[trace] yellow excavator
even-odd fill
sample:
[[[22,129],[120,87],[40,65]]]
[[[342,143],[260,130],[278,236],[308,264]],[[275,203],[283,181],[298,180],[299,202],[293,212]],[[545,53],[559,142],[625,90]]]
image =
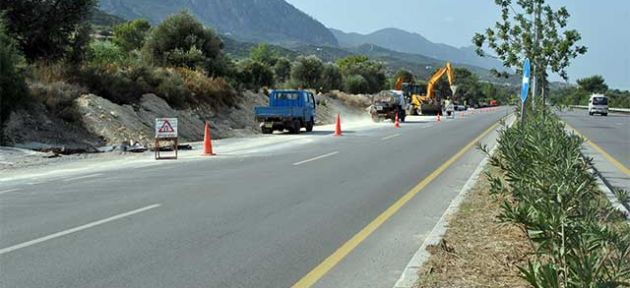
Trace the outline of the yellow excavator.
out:
[[[446,63],[446,65],[433,74],[426,85],[419,85],[411,83],[405,83],[401,86],[404,94],[410,102],[408,115],[418,115],[422,114],[425,115],[441,113],[442,109],[442,100],[439,94],[435,91],[433,89],[438,80],[445,74],[447,74],[448,79],[451,90],[454,96],[457,86],[454,85],[454,74],[453,69],[450,63]]]

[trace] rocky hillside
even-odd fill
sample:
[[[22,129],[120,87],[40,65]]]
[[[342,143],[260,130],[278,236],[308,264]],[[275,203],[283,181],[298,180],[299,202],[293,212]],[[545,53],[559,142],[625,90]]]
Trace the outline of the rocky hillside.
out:
[[[366,35],[355,33],[346,33],[340,30],[330,29],[337,39],[341,47],[350,48],[358,47],[365,44],[372,44],[398,52],[421,55],[441,60],[481,67],[487,69],[503,69],[502,63],[494,59],[478,57],[472,47],[458,48],[444,44],[434,43],[425,38],[421,35],[416,33],[411,33],[403,30],[392,28],[386,28]]]
[[[212,27],[220,32],[238,40],[255,42],[262,41],[291,46],[304,43],[331,46],[337,46],[337,41],[333,34],[323,25],[314,19],[283,0],[141,0],[100,0],[100,8],[107,12],[127,19],[146,18],[154,24],[159,23],[171,14],[184,10],[188,11],[199,19],[206,25]]]

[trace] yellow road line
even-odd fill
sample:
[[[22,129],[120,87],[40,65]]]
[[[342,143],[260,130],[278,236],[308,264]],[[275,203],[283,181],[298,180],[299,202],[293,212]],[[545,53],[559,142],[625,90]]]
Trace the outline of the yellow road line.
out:
[[[630,169],[629,169],[608,153],[605,150],[585,136],[577,131],[577,130],[568,124],[569,123],[564,122],[566,126],[572,130],[577,135],[581,137],[593,148],[611,163],[621,171],[627,175],[630,176]]]
[[[330,270],[334,267],[350,253],[377,229],[431,182],[462,156],[478,142],[488,134],[499,126],[499,123],[495,123],[481,134],[469,143],[419,183],[367,225],[322,262],[291,287],[299,288],[312,286]]]

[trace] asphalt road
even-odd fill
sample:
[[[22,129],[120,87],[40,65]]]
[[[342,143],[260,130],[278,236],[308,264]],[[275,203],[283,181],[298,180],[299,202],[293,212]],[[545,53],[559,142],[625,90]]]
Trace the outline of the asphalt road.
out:
[[[200,161],[170,162],[166,165],[113,170],[29,183],[5,181],[0,188],[0,287],[288,287],[294,284],[435,169],[506,114],[504,109],[453,120],[407,123],[401,129],[385,128],[345,131],[344,137],[332,137],[329,131],[321,131],[305,136],[308,142],[250,156],[217,157]],[[451,199],[436,191],[424,196],[432,200],[416,204],[432,222],[438,218]]]
[[[583,135],[602,148],[613,157],[620,162],[626,167],[630,167],[630,115],[618,113],[611,113],[606,117],[597,115],[589,116],[586,110],[576,109],[572,111],[560,112],[559,114],[562,119],[578,131]]]

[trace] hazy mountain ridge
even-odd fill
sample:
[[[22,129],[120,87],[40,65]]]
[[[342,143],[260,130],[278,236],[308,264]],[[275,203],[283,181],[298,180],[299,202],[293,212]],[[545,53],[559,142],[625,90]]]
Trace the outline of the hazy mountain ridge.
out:
[[[237,40],[255,42],[261,41],[290,46],[309,44],[337,46],[337,41],[333,34],[322,24],[308,15],[282,0],[143,0],[101,0],[99,6],[103,11],[128,19],[145,18],[154,24],[158,24],[170,15],[185,10],[193,15],[206,25]]]
[[[459,63],[477,66],[487,69],[504,69],[501,63],[495,59],[479,57],[471,47],[458,48],[444,44],[434,43],[430,41],[421,35],[394,28],[388,28],[376,31],[365,35],[357,33],[348,33],[335,29],[330,28],[330,30],[336,37],[341,47],[352,48],[358,47],[364,44],[372,44],[398,52],[412,54],[423,55],[432,58]]]

